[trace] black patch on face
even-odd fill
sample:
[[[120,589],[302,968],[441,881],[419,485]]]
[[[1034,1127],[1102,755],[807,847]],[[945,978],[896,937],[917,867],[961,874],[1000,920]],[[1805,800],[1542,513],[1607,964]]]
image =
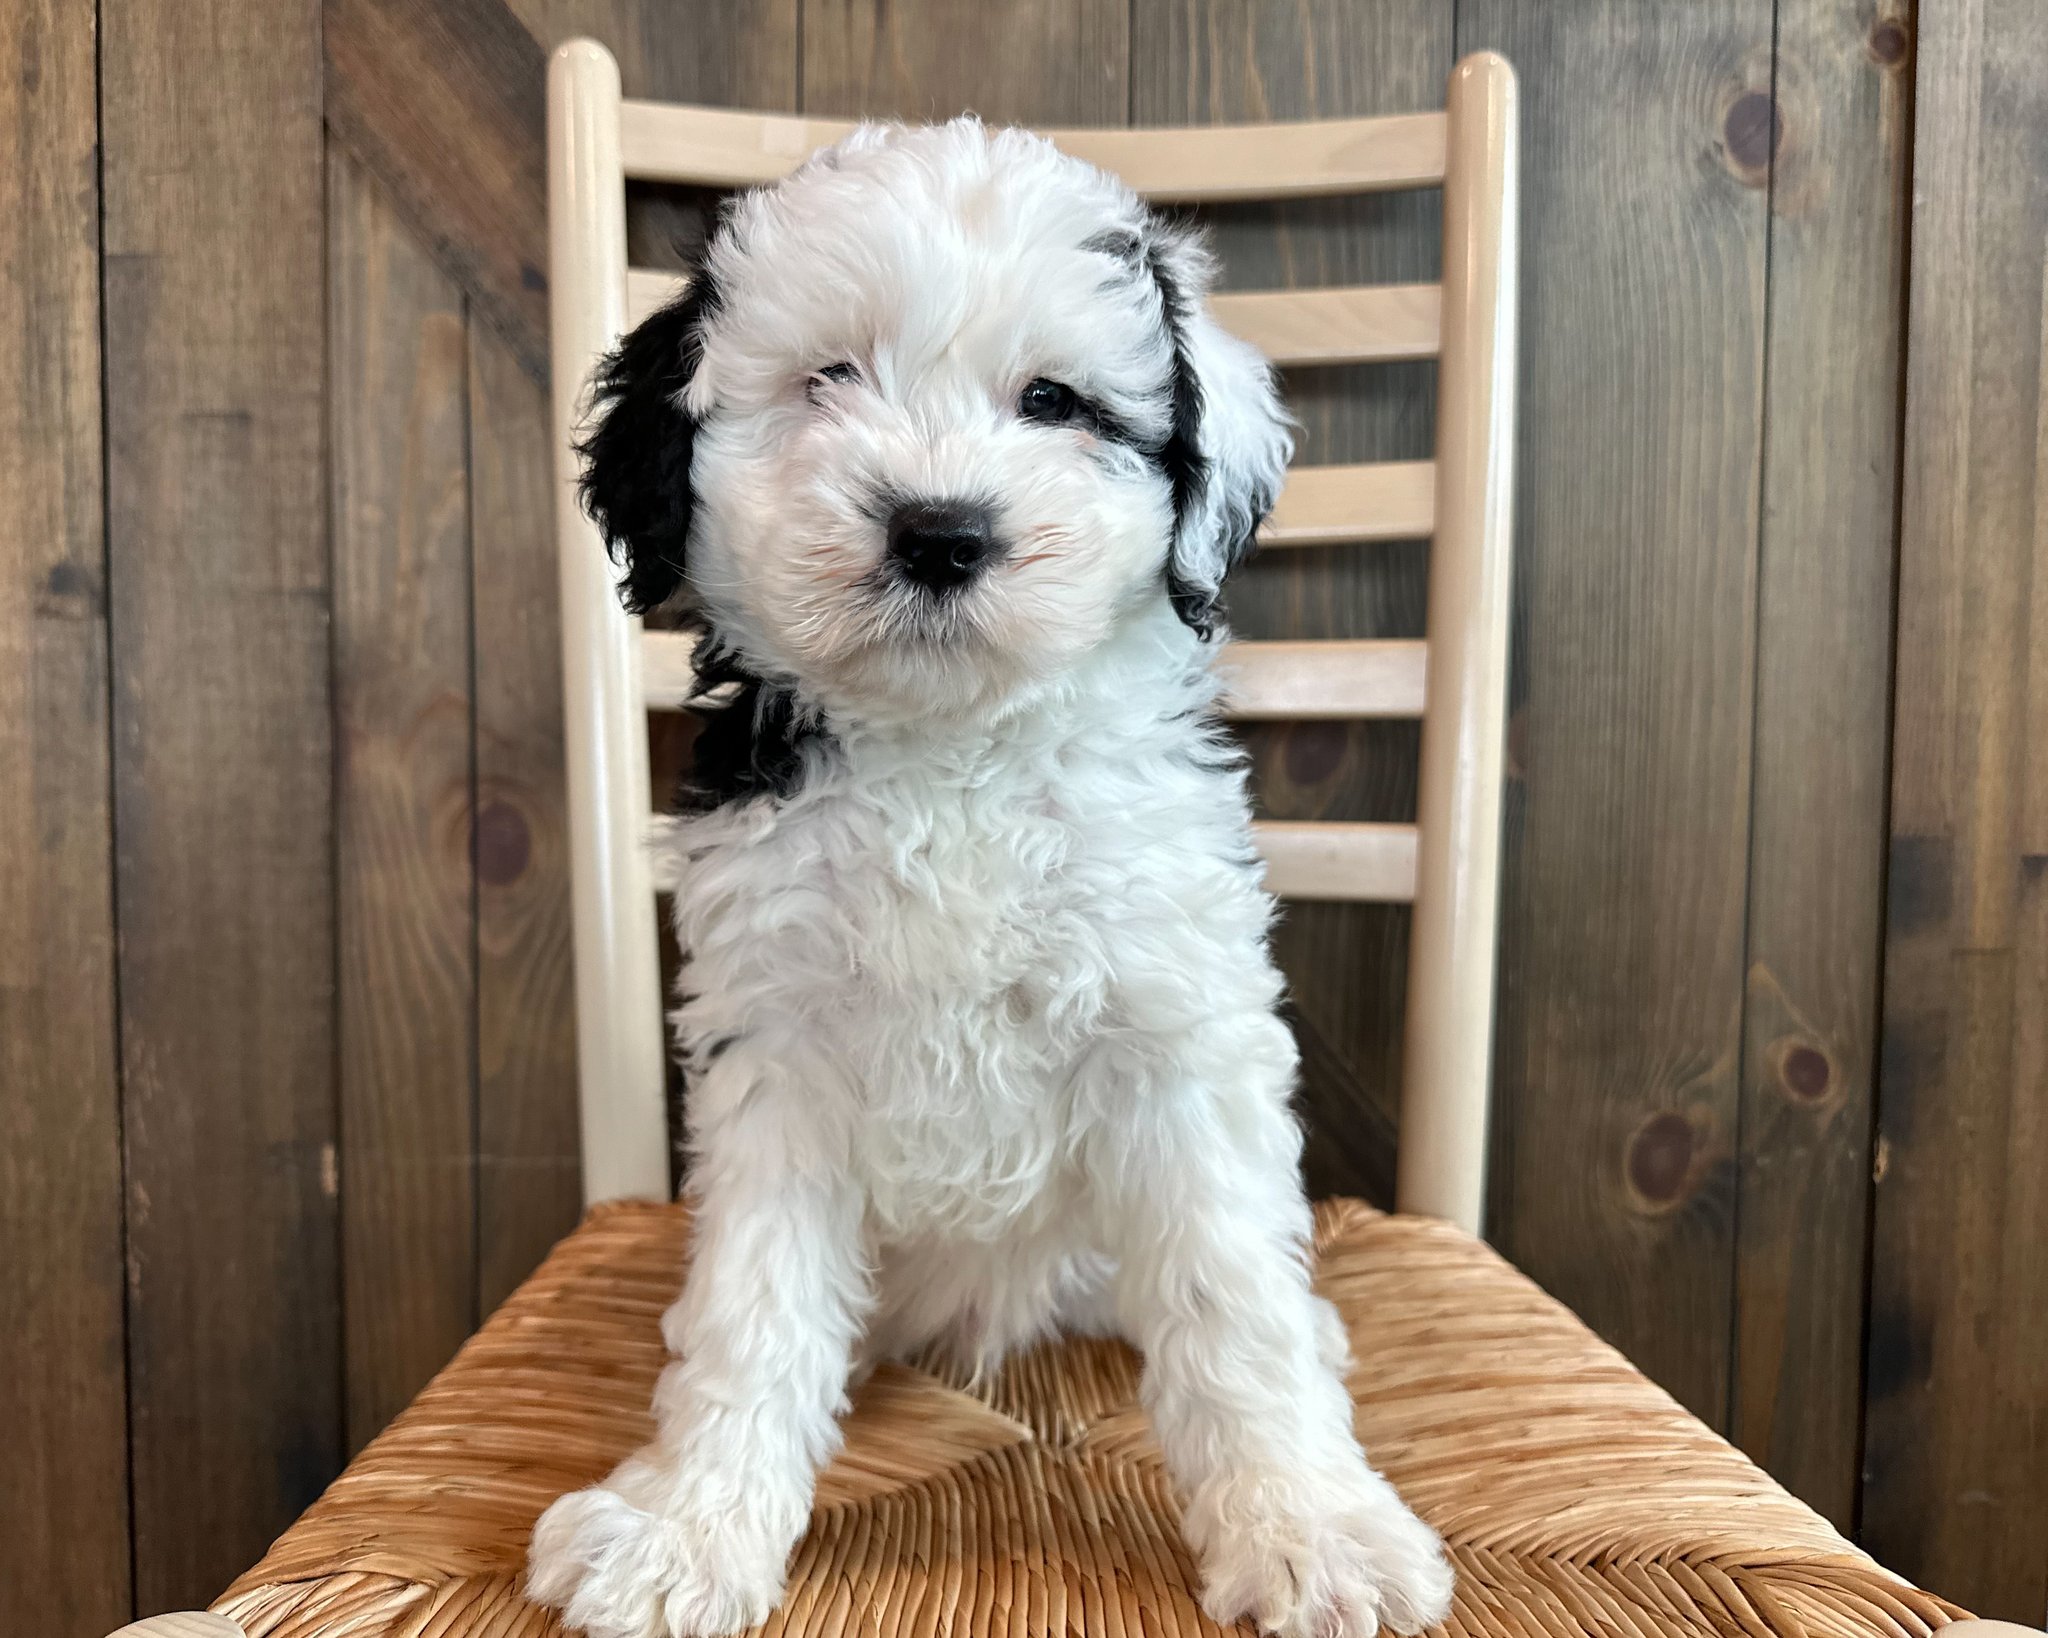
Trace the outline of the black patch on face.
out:
[[[730,686],[730,698],[697,709],[702,725],[695,743],[693,762],[678,788],[676,801],[680,812],[698,814],[754,799],[786,800],[799,789],[809,760],[834,743],[823,719],[802,709],[792,687],[757,674],[713,634],[701,644],[696,669],[700,693]]]
[[[1207,477],[1208,463],[1198,443],[1204,402],[1186,336],[1190,320],[1185,293],[1155,244],[1148,254],[1149,270],[1160,293],[1163,317],[1172,351],[1168,386],[1171,415],[1169,436],[1150,456],[1169,482],[1176,539],[1185,527],[1189,512]],[[1182,577],[1175,554],[1168,557],[1167,593],[1178,617],[1205,639],[1214,629],[1216,596]]]
[[[680,402],[701,360],[704,324],[718,311],[720,294],[706,269],[700,268],[685,293],[642,321],[600,362],[593,379],[593,426],[577,449],[584,463],[579,485],[582,502],[624,573],[620,597],[631,613],[647,613],[672,597],[686,579],[686,551],[695,505],[690,479],[696,422]]]

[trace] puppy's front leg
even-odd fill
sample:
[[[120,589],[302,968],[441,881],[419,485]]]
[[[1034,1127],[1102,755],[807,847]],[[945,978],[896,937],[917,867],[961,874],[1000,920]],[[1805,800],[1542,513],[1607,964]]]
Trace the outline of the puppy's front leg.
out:
[[[1282,1638],[1371,1638],[1382,1621],[1399,1632],[1414,1632],[1446,1617],[1453,1579],[1438,1539],[1370,1465],[1352,1433],[1352,1405],[1341,1380],[1349,1355],[1338,1316],[1310,1287],[1305,1244],[1310,1223],[1298,1173],[1298,1138],[1281,1097],[1250,1096],[1238,1088],[1181,1087],[1161,1096],[1142,1139],[1124,1156],[1114,1212],[1121,1217],[1118,1301],[1123,1323],[1145,1354],[1143,1396],[1186,1509],[1183,1527],[1204,1571],[1204,1610],[1225,1625],[1246,1615]],[[1243,1054],[1218,1058],[1243,1074]]]
[[[787,1558],[809,1517],[816,1472],[836,1448],[851,1352],[868,1299],[858,1198],[850,1183],[823,1167],[798,1170],[789,1165],[787,1132],[725,1133],[726,1164],[700,1164],[693,1259],[684,1294],[664,1318],[664,1335],[677,1358],[666,1368],[656,1393],[657,1437],[597,1486],[562,1497],[537,1522],[532,1545],[527,1592],[594,1638],[718,1638],[764,1620],[781,1597]]]

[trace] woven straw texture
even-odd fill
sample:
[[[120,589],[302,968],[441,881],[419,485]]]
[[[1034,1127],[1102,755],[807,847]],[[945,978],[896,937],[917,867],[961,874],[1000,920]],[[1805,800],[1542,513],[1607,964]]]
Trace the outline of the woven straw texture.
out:
[[[1352,1329],[1358,1429],[1374,1459],[1451,1544],[1460,1580],[1448,1633],[1511,1638],[1925,1634],[1961,1612],[1880,1570],[1488,1249],[1447,1226],[1340,1202],[1318,1209],[1318,1279]],[[983,1383],[890,1366],[856,1395],[843,1453],[822,1479],[814,1520],[764,1638],[870,1638],[1050,1634],[1153,1638],[1211,1633],[1147,1421],[1136,1405],[1137,1359],[1118,1343],[1078,1342],[1037,1350]],[[524,1548],[534,1518],[556,1494],[596,1479],[649,1433],[648,1399],[664,1357],[657,1320],[680,1286],[688,1224],[681,1208],[616,1205],[596,1210],[405,1412],[217,1605],[255,1638],[551,1638],[562,1626],[519,1594]]]

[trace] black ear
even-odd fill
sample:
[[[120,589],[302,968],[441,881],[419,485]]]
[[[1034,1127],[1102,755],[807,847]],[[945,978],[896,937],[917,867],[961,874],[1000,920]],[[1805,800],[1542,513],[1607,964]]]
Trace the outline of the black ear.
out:
[[[699,364],[705,322],[718,310],[718,292],[707,271],[700,270],[683,294],[645,319],[602,360],[593,377],[591,426],[579,449],[584,464],[579,484],[582,501],[624,572],[620,595],[629,612],[643,614],[665,602],[682,585],[694,506],[690,472],[697,423],[683,399]]]
[[[1165,568],[1166,591],[1178,617],[1206,640],[1216,631],[1223,580],[1254,549],[1257,530],[1277,496],[1293,444],[1290,426],[1269,365],[1253,348],[1222,331],[1204,301],[1212,274],[1207,250],[1195,234],[1153,215],[1145,243],[1145,265],[1157,289],[1166,356],[1169,432],[1154,456],[1169,484],[1175,532]]]
[[[1209,475],[1207,460],[1202,451],[1203,390],[1191,355],[1190,334],[1195,314],[1189,296],[1157,237],[1147,249],[1146,265],[1158,290],[1170,352],[1168,391],[1170,414],[1169,433],[1156,458],[1169,483],[1174,523],[1175,549],[1170,553],[1166,573],[1168,596],[1177,616],[1206,640],[1213,628],[1218,589],[1195,583],[1184,571],[1183,539],[1194,523],[1193,515]]]

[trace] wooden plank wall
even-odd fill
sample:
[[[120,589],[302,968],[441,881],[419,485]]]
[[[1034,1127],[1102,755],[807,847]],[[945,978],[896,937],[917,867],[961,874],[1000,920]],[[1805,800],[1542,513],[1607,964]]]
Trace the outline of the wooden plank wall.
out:
[[[11,1405],[6,1477],[0,1493],[0,1633],[98,1634],[125,1620],[130,1610],[127,1393],[124,1354],[121,1116],[116,1058],[103,466],[95,34],[91,10],[62,0],[30,0],[0,9],[0,220],[8,223],[0,313],[0,1000],[0,1373]]]
[[[2048,170],[2048,28],[2025,0],[1969,0],[1926,11],[1918,96],[1884,1030],[1869,1372],[1866,1533],[1873,1548],[1907,1562],[1926,1561],[2018,1618],[2039,1622],[2048,1606],[2048,875]]]
[[[578,1189],[545,362],[539,75],[546,46],[587,31],[614,47],[629,94],[805,110],[1120,124],[1296,117],[1432,106],[1458,53],[1500,46],[1524,80],[1523,429],[1492,1237],[1689,1404],[1892,1563],[1989,1615],[2048,1613],[2048,764],[2048,479],[2043,479],[2048,21],[2030,1],[1789,0],[1302,0],[711,0],[679,10],[646,0],[115,0],[24,0],[0,17],[0,206],[14,230],[0,340],[0,1245],[0,1375],[14,1386],[25,1482],[0,1487],[0,1628],[94,1638],[132,1611],[204,1602],[393,1413],[576,1216]],[[1303,906],[1283,926],[1317,1187],[1390,1194],[1404,913]],[[1425,196],[1209,212],[1231,285],[1434,277],[1436,202]],[[1423,622],[1423,548],[1373,546],[1262,560],[1238,582],[1234,618],[1254,636],[1414,635]],[[1411,727],[1263,726],[1250,741],[1262,807],[1286,817],[1405,818],[1415,798]],[[1306,459],[1405,458],[1429,446],[1428,367],[1296,372]],[[668,260],[701,229],[702,199],[635,194],[635,254]]]
[[[316,1494],[342,1452],[336,1370],[342,1327],[336,1236],[334,801],[329,639],[332,588],[325,521],[319,12],[308,0],[137,0],[102,7],[100,41],[108,577],[113,719],[114,880],[127,1197],[129,1415],[135,1600],[145,1609],[181,1600],[234,1574],[243,1550]]]

